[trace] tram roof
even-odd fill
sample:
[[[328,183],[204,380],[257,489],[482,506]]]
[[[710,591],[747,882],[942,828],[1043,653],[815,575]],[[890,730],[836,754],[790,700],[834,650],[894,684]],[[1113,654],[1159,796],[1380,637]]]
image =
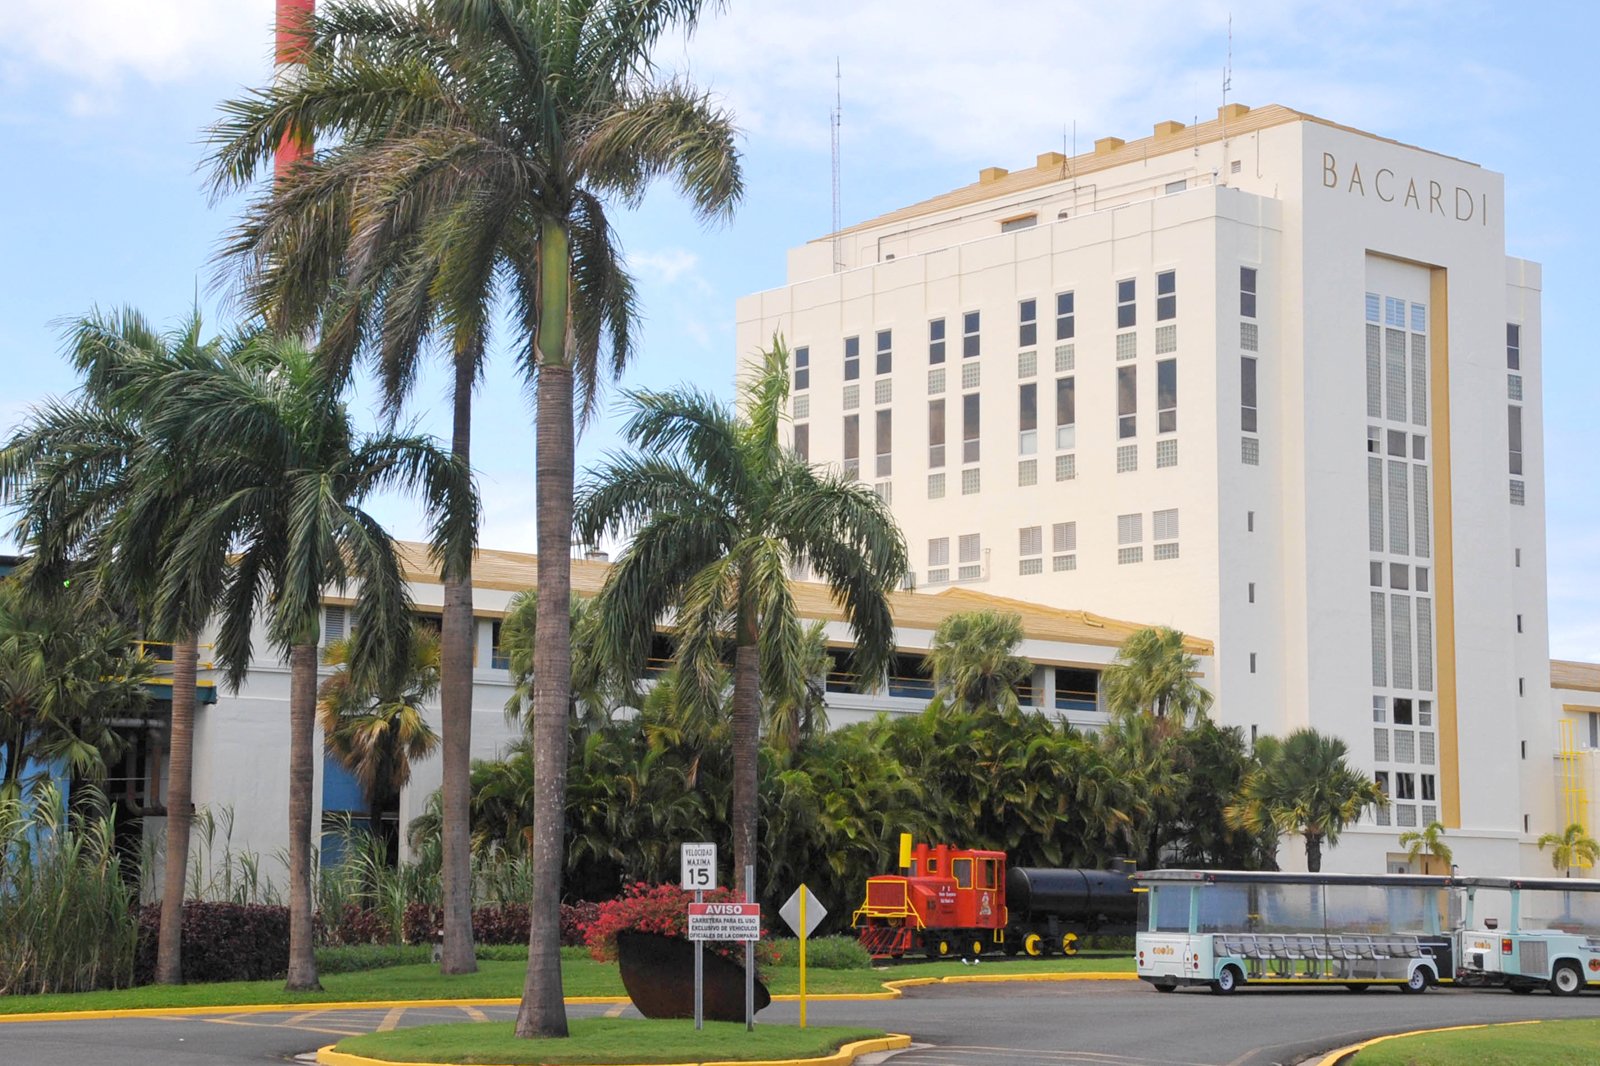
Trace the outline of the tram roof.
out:
[[[1513,889],[1548,891],[1573,891],[1591,893],[1600,892],[1600,880],[1581,878],[1540,878],[1457,876],[1452,881],[1457,886],[1471,888]]]
[[[1161,869],[1136,873],[1133,879],[1144,884],[1179,884],[1183,883],[1354,886],[1429,888],[1449,887],[1452,883],[1451,877],[1439,875],[1318,873],[1271,871],[1196,870],[1190,869]]]

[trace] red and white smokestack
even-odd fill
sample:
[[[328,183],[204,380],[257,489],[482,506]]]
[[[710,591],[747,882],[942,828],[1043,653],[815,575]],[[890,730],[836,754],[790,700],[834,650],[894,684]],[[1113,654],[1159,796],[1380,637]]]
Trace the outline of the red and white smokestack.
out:
[[[314,12],[315,0],[276,0],[275,64],[277,76],[282,77],[293,67],[303,64],[309,43],[306,34],[306,23]],[[281,179],[309,150],[310,146],[292,133],[284,137],[275,156],[274,167],[275,176]]]

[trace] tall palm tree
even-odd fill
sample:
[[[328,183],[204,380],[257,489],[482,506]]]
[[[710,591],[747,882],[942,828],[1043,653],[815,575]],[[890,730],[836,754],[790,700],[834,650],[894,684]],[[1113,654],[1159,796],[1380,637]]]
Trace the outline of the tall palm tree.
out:
[[[1195,680],[1199,660],[1184,649],[1184,634],[1168,627],[1142,629],[1128,638],[1119,650],[1115,662],[1105,671],[1103,679],[1108,707],[1113,710],[1144,710],[1158,717],[1173,715],[1185,720],[1194,715],[1206,713],[1213,701],[1212,695]]]
[[[1582,823],[1571,823],[1560,832],[1548,832],[1542,835],[1536,843],[1540,851],[1550,850],[1553,868],[1570,877],[1572,865],[1593,866],[1600,858],[1600,842],[1588,836]]]
[[[614,710],[637,701],[637,685],[602,654],[598,640],[598,616],[592,600],[574,596],[570,600],[570,628],[573,638],[572,680],[569,695],[572,714],[592,728],[608,723]],[[500,649],[506,656],[513,689],[504,706],[507,722],[528,725],[536,688],[534,665],[539,598],[535,588],[513,595],[500,629]]]
[[[1295,731],[1281,740],[1267,736],[1257,741],[1256,750],[1260,765],[1249,773],[1241,787],[1240,802],[1225,809],[1228,824],[1257,834],[1271,829],[1304,836],[1308,871],[1320,872],[1323,848],[1334,846],[1345,827],[1359,818],[1366,806],[1386,807],[1388,800],[1373,781],[1346,762],[1347,748],[1342,740],[1308,728]]]
[[[392,540],[360,503],[369,495],[392,488],[423,493],[431,517],[436,556],[446,565],[458,564],[475,539],[477,511],[468,471],[426,437],[358,435],[325,364],[297,342],[253,333],[227,357],[191,370],[158,374],[143,390],[150,430],[160,437],[184,436],[189,443],[189,477],[201,507],[175,538],[168,565],[172,569],[225,567],[228,579],[218,607],[216,653],[231,687],[240,686],[252,661],[252,621],[264,611],[268,640],[289,660],[290,672],[289,900],[291,916],[288,989],[320,988],[312,945],[311,855],[313,760],[321,602],[326,590],[356,583],[350,667],[360,675],[379,670],[406,654],[410,633],[409,601]],[[158,622],[184,608],[169,596]]]
[[[1436,859],[1443,864],[1447,873],[1453,861],[1453,851],[1444,841],[1445,829],[1439,821],[1432,821],[1420,830],[1409,830],[1399,835],[1398,843],[1407,850],[1407,862],[1416,862],[1420,857],[1423,861],[1424,873],[1428,872],[1428,859]]]
[[[363,677],[348,667],[353,651],[349,637],[330,643],[324,653],[324,663],[342,667],[322,683],[318,692],[317,713],[327,750],[355,777],[367,808],[370,831],[385,842],[385,851],[391,839],[378,824],[385,808],[409,782],[413,764],[436,753],[440,739],[426,719],[424,705],[438,693],[440,669],[440,637],[431,627],[414,621],[405,658],[401,662],[381,665],[376,673]]]
[[[205,337],[197,311],[168,332],[159,332],[137,311],[127,308],[110,313],[92,312],[70,324],[67,335],[68,354],[84,381],[73,400],[40,405],[0,455],[0,498],[20,503],[18,537],[33,554],[24,578],[46,589],[87,566],[107,596],[150,617],[158,598],[172,606],[165,629],[146,625],[146,633],[172,640],[174,663],[167,760],[166,829],[162,894],[164,902],[159,927],[156,981],[175,984],[182,981],[181,918],[192,814],[192,747],[200,632],[224,586],[224,568],[175,570],[165,565],[174,535],[196,512],[195,486],[187,484],[186,438],[161,439],[148,430],[141,391],[164,373],[200,367],[218,358],[223,340]]]
[[[833,667],[833,660],[827,645],[825,624],[818,620],[805,628],[793,678],[798,683],[797,687],[764,694],[766,702],[762,731],[773,748],[793,755],[802,744],[826,731],[828,724],[825,700],[826,676]]]
[[[364,352],[376,357],[392,400],[409,390],[421,353],[434,346],[448,354],[454,369],[453,449],[465,462],[470,442],[470,395],[498,308],[509,310],[524,369],[537,391],[538,583],[543,602],[564,602],[569,595],[575,386],[587,414],[604,379],[617,375],[632,355],[636,302],[606,215],[607,197],[635,204],[655,177],[672,177],[703,219],[725,218],[743,193],[731,117],[685,81],[658,79],[649,57],[664,33],[693,28],[707,0],[418,0],[378,5],[361,0],[333,0],[305,24],[308,44],[301,69],[244,98],[228,102],[213,134],[215,187],[220,191],[245,188],[258,178],[286,135],[327,145],[253,204],[227,249],[249,276],[252,301],[285,329],[319,322],[329,357],[346,367]],[[528,994],[517,1028],[522,1035],[565,1036],[558,957],[562,783],[570,633],[564,612],[544,612],[539,633],[541,801],[539,898],[534,901]],[[470,571],[450,571],[445,629],[446,961],[449,972],[472,970],[468,833],[469,636],[450,620],[470,616]]]
[[[805,682],[804,631],[788,579],[797,564],[808,563],[842,607],[855,635],[854,669],[866,687],[879,677],[893,652],[893,627],[887,597],[906,571],[905,543],[884,502],[862,484],[810,466],[782,444],[779,432],[788,395],[787,351],[777,338],[758,371],[742,388],[740,416],[697,389],[634,394],[626,433],[634,452],[610,459],[581,490],[575,529],[584,542],[632,535],[598,596],[607,646],[621,663],[643,665],[656,625],[669,621],[678,639],[679,680],[705,705],[720,697],[725,650],[732,646],[733,834],[736,873],[744,873],[756,860],[759,693],[791,690]]]
[[[1016,687],[1031,676],[1032,664],[1015,654],[1023,639],[1022,617],[1014,613],[995,611],[974,611],[952,614],[939,622],[925,662],[935,681],[935,706],[963,711],[992,710],[1004,713],[1019,709]]]

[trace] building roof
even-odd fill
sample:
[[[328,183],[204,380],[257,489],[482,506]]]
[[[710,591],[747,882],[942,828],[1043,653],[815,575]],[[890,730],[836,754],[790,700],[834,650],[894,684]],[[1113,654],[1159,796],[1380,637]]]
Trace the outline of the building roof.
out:
[[[1069,158],[1057,152],[1042,153],[1033,167],[1013,172],[997,167],[986,168],[975,183],[842,229],[842,235],[900,222],[1019,193],[1157,156],[1175,152],[1293,122],[1311,122],[1449,159],[1477,164],[1275,104],[1253,109],[1236,103],[1219,108],[1218,118],[1189,127],[1177,122],[1161,122],[1151,136],[1125,142],[1112,136],[1097,141],[1093,150]],[[836,234],[816,239],[828,241]]]
[[[1594,692],[1600,692],[1600,664],[1565,660],[1551,660],[1551,688]]]
[[[891,613],[897,626],[932,631],[947,616],[964,611],[993,610],[1013,612],[1022,617],[1025,638],[1083,645],[1117,647],[1145,626],[1080,610],[1068,610],[984,593],[968,587],[949,587],[936,593],[903,591],[890,594]],[[536,587],[536,555],[492,549],[479,549],[473,566],[473,587],[516,592]],[[824,584],[812,582],[792,582],[792,590],[801,617],[838,622],[846,620]],[[399,542],[403,572],[409,580],[419,583],[437,583],[440,576],[423,543]],[[578,596],[591,596],[599,592],[609,568],[608,562],[576,559],[572,561],[572,588]],[[1185,639],[1186,650],[1201,657],[1215,654],[1213,642],[1192,636]]]

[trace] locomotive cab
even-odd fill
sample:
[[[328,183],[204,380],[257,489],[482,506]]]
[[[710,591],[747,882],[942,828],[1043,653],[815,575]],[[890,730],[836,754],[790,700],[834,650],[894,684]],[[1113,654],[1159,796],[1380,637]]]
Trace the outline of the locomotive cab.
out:
[[[853,917],[853,924],[859,928],[861,941],[875,957],[897,957],[910,952],[925,952],[933,957],[981,954],[990,947],[1003,945],[1008,914],[1005,901],[1006,857],[1003,852],[955,848],[945,845],[916,844],[902,873],[869,877],[865,900]]]

